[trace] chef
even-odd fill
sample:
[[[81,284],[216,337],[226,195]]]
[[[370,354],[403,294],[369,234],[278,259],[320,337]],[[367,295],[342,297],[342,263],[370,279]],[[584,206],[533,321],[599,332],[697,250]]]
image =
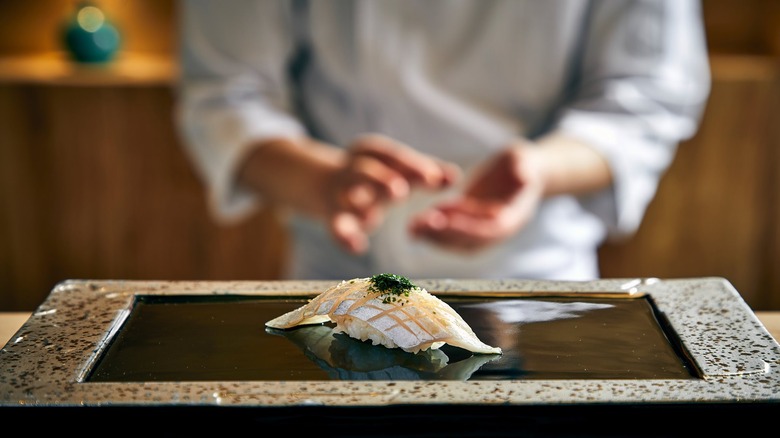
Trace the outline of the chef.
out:
[[[710,77],[700,4],[695,0],[456,0],[228,1],[186,0],[181,3],[181,78],[177,91],[177,120],[186,150],[203,181],[214,218],[223,224],[241,221],[265,205],[280,209],[290,230],[291,244],[285,277],[293,279],[345,279],[390,272],[413,278],[513,278],[581,280],[598,278],[597,248],[606,240],[634,234],[680,142],[694,136],[709,93]]]

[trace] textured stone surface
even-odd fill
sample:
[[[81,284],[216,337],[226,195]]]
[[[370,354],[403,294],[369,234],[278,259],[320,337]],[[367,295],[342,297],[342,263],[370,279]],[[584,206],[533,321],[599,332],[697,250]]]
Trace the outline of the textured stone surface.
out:
[[[0,406],[157,406],[295,406],[310,405],[333,406],[376,406],[402,404],[497,404],[502,405],[596,403],[780,402],[780,347],[749,308],[736,290],[723,278],[684,279],[608,279],[585,282],[502,280],[413,280],[433,293],[469,294],[487,292],[539,295],[560,293],[607,294],[648,293],[679,336],[702,375],[701,379],[669,380],[597,380],[423,381],[316,381],[294,382],[277,381],[96,383],[83,382],[88,370],[127,315],[135,295],[241,294],[283,296],[309,296],[332,285],[333,281],[310,281],[202,282],[71,280],[59,284],[0,352]]]

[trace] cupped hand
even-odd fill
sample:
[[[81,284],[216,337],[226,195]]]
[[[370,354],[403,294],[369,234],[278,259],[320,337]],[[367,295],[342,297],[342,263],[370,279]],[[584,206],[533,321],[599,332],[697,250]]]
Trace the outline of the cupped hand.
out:
[[[516,233],[534,217],[544,193],[544,168],[532,145],[522,144],[512,146],[502,151],[482,165],[474,174],[461,195],[453,200],[438,204],[416,216],[410,223],[410,232],[417,238],[429,241],[445,249],[468,253],[481,250],[501,242]]]

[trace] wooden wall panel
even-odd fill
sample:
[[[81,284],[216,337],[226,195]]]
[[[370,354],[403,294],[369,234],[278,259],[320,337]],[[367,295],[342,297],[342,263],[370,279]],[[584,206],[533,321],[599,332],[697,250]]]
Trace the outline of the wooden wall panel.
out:
[[[714,53],[723,54],[780,55],[780,7],[780,3],[776,0],[744,0],[737,2],[730,0],[701,0],[702,8],[710,51]]]
[[[270,279],[279,277],[286,235],[271,211],[264,211],[244,223],[227,227],[217,226],[207,212],[202,187],[181,149],[172,122],[173,93],[166,87],[86,87],[0,86],[0,119],[7,123],[0,145],[0,193],[3,205],[0,220],[0,310],[31,310],[42,301],[56,282],[70,278],[155,279]]]
[[[24,297],[37,288],[44,289],[49,286],[40,280],[47,277],[45,256],[48,229],[42,225],[46,201],[41,195],[41,180],[35,177],[35,170],[40,154],[33,142],[33,134],[29,128],[38,124],[38,118],[33,105],[24,105],[29,97],[29,90],[11,87],[0,87],[0,117],[3,122],[0,138],[0,310],[29,310],[32,302],[24,302]],[[18,280],[29,283],[27,289],[21,288]],[[40,291],[31,293],[35,300],[41,296]]]
[[[780,310],[780,123],[776,123],[780,118],[780,107],[770,115],[773,119],[772,140],[766,157],[766,162],[773,177],[770,183],[772,190],[768,203],[768,229],[766,235],[767,246],[765,255],[766,265],[765,269],[768,280],[760,292],[766,298],[758,304],[762,309],[775,310]],[[776,87],[778,107],[780,106],[780,83]]]

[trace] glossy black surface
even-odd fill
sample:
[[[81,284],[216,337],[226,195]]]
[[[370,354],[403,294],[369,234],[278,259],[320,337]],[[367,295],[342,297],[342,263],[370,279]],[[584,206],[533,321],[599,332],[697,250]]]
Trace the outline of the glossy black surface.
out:
[[[333,334],[329,325],[306,326],[284,331],[265,329],[264,322],[306,303],[305,299],[293,299],[241,296],[139,296],[130,314],[85,380],[95,382],[176,381],[207,381],[416,380],[591,379],[697,379],[692,367],[680,353],[673,333],[668,334],[659,322],[651,302],[646,297],[634,298],[557,297],[533,298],[443,298],[465,319],[484,342],[503,348],[503,355],[475,355],[454,347],[414,354],[358,341],[341,334]]]

